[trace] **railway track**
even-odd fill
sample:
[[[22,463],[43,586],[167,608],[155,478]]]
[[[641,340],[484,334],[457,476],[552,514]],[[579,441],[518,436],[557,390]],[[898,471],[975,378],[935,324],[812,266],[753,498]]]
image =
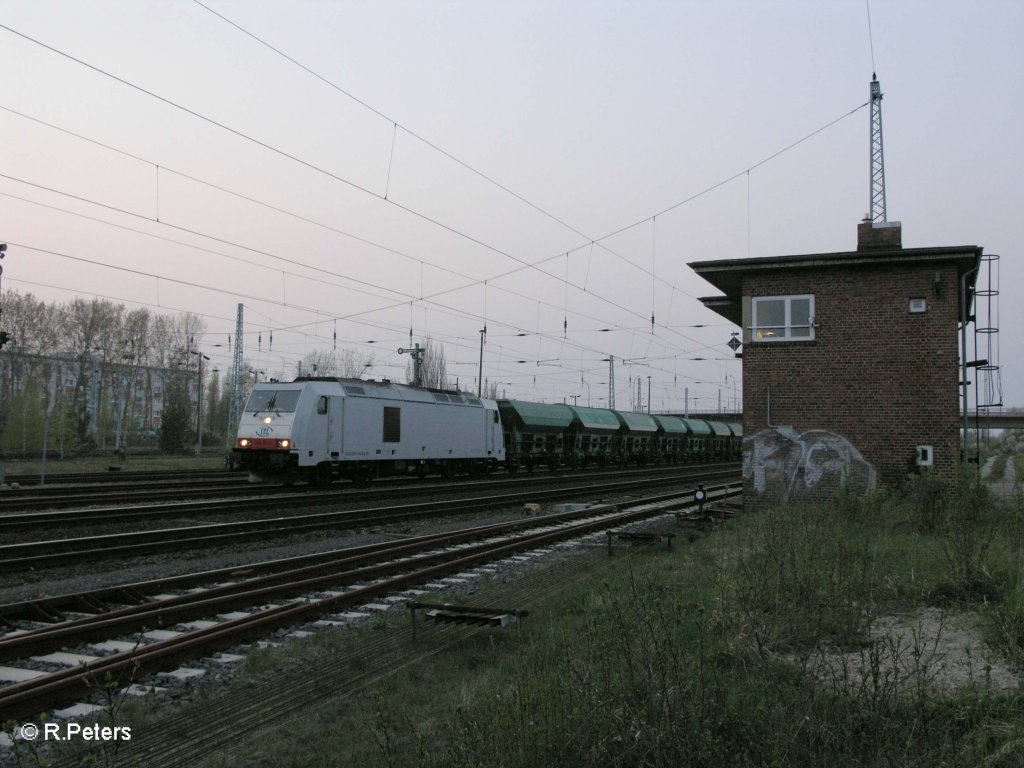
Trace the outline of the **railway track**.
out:
[[[72,484],[102,484],[130,482],[151,482],[176,479],[185,480],[193,480],[198,477],[227,477],[231,475],[224,469],[141,470],[118,470],[114,471],[100,472],[77,472],[73,473],[57,472],[48,474],[45,479],[45,485],[40,486],[40,477],[38,473],[29,474],[25,473],[6,473],[4,482],[11,484],[15,483],[25,487],[45,487]]]
[[[5,511],[0,516],[1,523],[6,513],[38,510],[51,510],[98,505],[109,505],[113,499],[120,503],[170,501],[184,500],[192,498],[222,498],[243,495],[270,495],[288,490],[277,486],[264,486],[249,484],[245,478],[223,479],[219,477],[200,482],[180,480],[176,481],[144,482],[103,486],[86,486],[62,487],[40,486],[18,491],[7,491],[0,496]]]
[[[0,662],[75,660],[75,665],[0,687],[0,721],[26,718],[88,692],[99,681],[122,678],[126,671],[146,675],[192,658],[234,646],[286,626],[300,624],[444,578],[471,568],[612,528],[635,523],[679,508],[695,508],[692,489],[644,498],[621,510],[609,505],[439,534],[172,578],[0,606],[0,621],[11,631],[0,638]],[[181,627],[154,635],[155,642],[117,640],[144,632],[146,627]],[[101,647],[115,652],[101,656],[75,652],[41,655],[63,648],[95,647],[102,640]],[[739,492],[737,484],[709,488],[709,500],[724,499]],[[19,667],[0,666],[0,680],[5,672]]]
[[[267,519],[220,523],[0,545],[0,573],[103,559],[141,555],[289,536],[305,532],[356,528],[539,501],[592,496],[602,494],[640,492],[659,485],[676,485],[691,478],[709,482],[737,478],[735,464],[726,469],[686,468],[661,475],[627,479],[606,479],[597,483],[595,477],[578,477],[583,484],[538,489],[535,485],[521,491],[497,490],[493,494],[455,501],[449,500],[273,517]],[[173,513],[177,516],[216,509],[223,512],[241,507],[250,512],[258,508],[281,508],[293,500],[288,496],[277,495],[271,498],[197,502],[173,505]],[[35,513],[33,523],[38,524],[41,516],[50,515],[48,524],[57,527],[65,513]],[[316,495],[315,504],[344,498],[344,490]],[[20,515],[5,515],[0,521],[8,531],[19,524]],[[295,501],[309,507],[314,502],[311,494],[296,494]],[[116,508],[113,513],[124,519],[133,515],[130,509]],[[143,507],[133,514],[147,515],[153,507]],[[169,505],[163,505],[154,514],[167,514]]]
[[[290,503],[311,504],[366,500],[381,496],[400,497],[463,491],[468,488],[519,488],[528,485],[561,482],[574,478],[647,477],[680,472],[681,467],[659,467],[641,470],[571,473],[546,473],[525,477],[496,476],[484,480],[432,483],[410,478],[372,484],[365,487],[346,485],[325,489],[307,486],[297,488],[232,481],[191,484],[181,489],[161,484],[140,489],[108,489],[69,493],[57,488],[52,499],[44,494],[0,496],[5,503],[0,516],[0,530],[11,531],[47,526],[91,525],[132,520],[153,519],[269,508]],[[735,464],[707,464],[700,468],[712,471]],[[268,504],[252,504],[251,497],[268,497]],[[217,499],[227,499],[222,503],[210,503]]]

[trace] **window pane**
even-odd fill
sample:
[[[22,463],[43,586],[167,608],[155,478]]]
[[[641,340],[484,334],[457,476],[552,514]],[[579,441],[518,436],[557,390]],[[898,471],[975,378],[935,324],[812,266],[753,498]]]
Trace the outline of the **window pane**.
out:
[[[301,390],[278,390],[260,389],[252,392],[244,410],[251,413],[256,413],[261,411],[294,412]]]
[[[790,329],[790,338],[809,338],[811,334],[811,327],[795,327]]]
[[[807,326],[810,324],[811,302],[809,298],[791,299],[791,324],[794,326]]]
[[[775,327],[784,327],[785,323],[785,300],[780,299],[778,300],[758,300],[754,302],[755,312],[755,320],[754,324],[756,328]]]

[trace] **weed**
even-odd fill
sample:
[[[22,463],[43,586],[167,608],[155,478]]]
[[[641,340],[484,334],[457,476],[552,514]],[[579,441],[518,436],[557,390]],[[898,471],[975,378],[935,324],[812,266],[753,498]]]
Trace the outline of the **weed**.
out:
[[[42,740],[37,737],[29,738],[23,736],[22,731],[23,725],[12,720],[2,723],[2,731],[11,742],[11,756],[16,767],[33,766],[33,768],[42,768],[52,763],[44,754],[40,747]],[[38,733],[46,727],[49,717],[45,712],[39,715]]]
[[[1000,480],[1005,476],[1007,465],[1009,458],[1006,454],[997,454],[993,461],[987,478],[991,481],[996,481]]]
[[[1019,666],[1024,666],[1024,585],[1018,583],[1015,589],[988,613],[988,636],[993,645],[1004,653],[1013,662]]]
[[[754,543],[737,564],[733,601],[754,641],[759,655],[765,657],[769,651],[814,647],[823,642],[843,644],[855,643],[863,638],[872,618],[880,582],[870,538],[840,533],[843,522],[826,508],[792,506],[766,511],[754,525]]]
[[[945,523],[948,502],[951,490],[950,485],[944,478],[928,469],[916,474],[909,475],[902,490],[913,526],[919,531],[925,533],[936,533]]]

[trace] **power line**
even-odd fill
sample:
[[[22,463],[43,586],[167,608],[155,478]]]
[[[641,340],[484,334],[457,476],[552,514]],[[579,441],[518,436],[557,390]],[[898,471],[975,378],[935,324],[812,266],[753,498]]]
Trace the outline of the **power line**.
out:
[[[463,160],[400,123],[396,120],[314,70],[226,16],[214,10],[199,0],[193,2],[250,38],[328,86],[394,126],[395,132],[400,128],[407,134],[536,211],[586,240],[584,244],[568,253],[596,244],[604,250],[651,277],[655,280],[692,298],[696,297],[659,277],[654,273],[604,245],[603,241],[673,210],[731,182],[755,169],[804,142],[864,107],[866,103],[729,178],[722,181],[653,215],[601,237],[594,238],[516,192]],[[560,254],[525,266],[534,268],[547,261],[557,258]]]
[[[124,79],[111,74],[72,56],[31,38],[4,25],[0,25],[0,28],[6,29],[12,33],[65,57],[70,59],[81,65],[112,78],[120,82],[176,108],[180,109],[196,117],[197,117],[258,145],[319,172],[329,176],[334,179],[387,202],[391,202],[382,197],[378,194],[371,191],[342,177],[336,175],[320,167],[287,153],[237,130],[211,119],[172,101],[131,83]],[[514,256],[479,240],[467,234],[424,215],[410,208],[398,204],[397,207],[411,214],[434,224],[461,237],[467,238],[471,241],[497,253],[520,263],[524,269],[527,268],[537,269],[547,276],[559,280],[557,276],[540,269],[538,265],[545,261],[530,263]],[[759,167],[762,164],[808,139],[812,136],[830,126],[839,120],[836,120],[786,148],[747,169],[744,173],[748,174],[751,169]],[[736,178],[737,177],[733,177],[712,187],[705,191],[680,202],[653,216],[663,215],[666,212],[674,209],[685,203],[690,201]],[[450,157],[455,161],[465,165],[455,157],[435,146],[408,130],[404,128],[402,129],[419,140],[423,141],[436,150]],[[591,294],[625,312],[638,315],[636,317],[641,317],[639,313],[633,312],[627,308],[598,295],[591,293]],[[588,245],[592,246],[597,243],[629,228],[627,227],[599,238],[590,240]],[[520,196],[498,184],[498,186],[522,201],[532,206],[532,204]],[[467,165],[466,167],[485,178],[491,182],[496,184],[498,183]],[[178,229],[205,237],[209,236],[183,228]],[[257,253],[261,253],[276,258],[273,254],[269,254],[253,249],[247,249]],[[626,259],[625,261],[635,267],[644,271],[642,267],[633,263]],[[573,228],[556,218],[554,219],[571,230]],[[343,279],[348,280],[353,280],[353,279],[343,275],[337,275]],[[541,209],[533,206],[546,215],[551,215]],[[383,289],[379,286],[373,286],[379,289],[390,291],[390,289]],[[574,288],[580,289],[578,285],[572,284]],[[642,219],[638,224],[646,221],[648,219]],[[391,291],[391,292],[402,295],[401,292]],[[573,251],[587,246],[583,245]],[[585,236],[581,233],[573,229],[578,234]],[[665,281],[661,281],[668,285],[672,285]],[[566,282],[567,285],[571,284],[567,279]],[[458,289],[451,290],[462,290],[465,286]],[[584,293],[589,293],[583,288]],[[495,278],[487,278],[492,281]],[[211,238],[217,241],[218,238]],[[395,125],[397,131],[397,122]],[[230,242],[221,240],[221,242]],[[557,258],[556,255],[551,258]],[[843,117],[849,116],[845,114]],[[655,279],[659,279],[655,275]],[[736,174],[738,176],[743,174]],[[629,226],[636,226],[635,224]],[[674,332],[670,329],[667,330]]]
[[[345,184],[396,207],[414,216],[518,263],[524,268],[536,269],[547,276],[558,280],[559,278],[539,268],[540,264],[558,257],[553,256],[534,263],[528,262],[431,217],[425,215],[407,206],[388,200],[377,193],[316,165],[275,147],[164,97],[58,49],[0,23],[1,28],[50,51],[136,90],[208,123],[335,180]],[[800,144],[866,105],[865,104],[777,152],[752,166],[745,171],[710,187],[705,190],[677,203],[653,216],[663,215],[731,181]],[[577,247],[568,253],[593,245],[645,222],[654,217],[646,217],[639,221]],[[621,310],[641,318],[641,315],[597,294],[590,294]],[[654,279],[658,278],[637,264],[609,250],[612,253],[636,268],[651,275]],[[516,269],[502,274],[500,278],[521,270]],[[679,290],[686,295],[691,295],[687,292]]]
[[[326,169],[256,138],[145,88],[117,75],[111,73],[72,55],[0,23],[0,28],[104,76],[157,100],[166,105],[178,110],[291,161],[399,209],[409,214],[470,242],[529,268],[534,265],[516,256],[405,205],[387,199],[382,195]]]
[[[216,320],[234,321],[234,318],[189,310],[132,299],[119,297],[77,289],[73,289],[51,284],[17,278],[7,278],[11,282],[62,291],[79,295],[136,305],[149,308],[181,313],[189,313]]]
[[[13,109],[0,105],[0,109],[103,148],[224,193],[231,195],[290,217],[325,229],[404,258],[424,264],[423,260],[389,247],[352,234],[323,223],[230,189],[159,164],[99,141]],[[0,178],[6,178],[50,192],[81,201],[90,203],[110,210],[174,229],[240,248],[287,263],[400,295],[410,300],[416,300],[415,296],[364,281],[359,280],[293,259],[284,258],[272,253],[245,246],[228,240],[170,223],[168,221],[120,208],[44,186],[15,177],[0,174]],[[640,319],[644,316],[596,293],[587,291],[576,284],[544,270],[539,267],[548,261],[562,257],[561,253],[531,264],[525,263],[521,267],[502,273],[496,277],[477,280],[466,274],[431,264],[433,268],[467,279],[469,283],[439,292],[426,297],[420,296],[419,302],[487,283],[519,272],[528,268],[533,268],[552,279],[589,294],[610,305],[634,315]],[[498,290],[522,298],[533,298],[501,286],[493,286]],[[404,299],[402,302],[366,311],[385,311],[405,304]],[[253,264],[249,261],[215,251],[207,251],[227,258]],[[161,239],[167,239],[108,222],[112,226],[123,228]],[[573,315],[591,319],[599,319],[574,311]],[[385,298],[365,291],[359,291],[365,294],[377,298]],[[677,334],[689,341],[695,341],[684,334]],[[557,308],[549,302],[541,302],[545,306]],[[87,217],[77,213],[65,211],[71,215]],[[43,204],[18,198],[39,206]],[[626,258],[622,260],[640,269]],[[263,268],[273,269],[264,265],[254,264]],[[91,219],[101,223],[100,219]],[[294,275],[304,279],[303,275]]]
[[[653,220],[670,212],[738,179],[807,141],[840,122],[850,117],[869,105],[868,101],[843,114],[808,134],[757,162],[745,169],[652,215],[641,219],[620,228],[603,236],[598,239],[607,239]],[[639,269],[644,269],[638,265],[634,265]]]

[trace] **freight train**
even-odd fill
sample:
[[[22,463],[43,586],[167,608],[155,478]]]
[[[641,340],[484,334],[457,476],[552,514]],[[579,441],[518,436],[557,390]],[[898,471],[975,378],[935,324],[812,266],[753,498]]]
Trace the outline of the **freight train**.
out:
[[[480,398],[467,393],[415,387],[386,381],[300,377],[291,382],[257,383],[243,408],[232,458],[234,465],[249,471],[251,480],[304,481],[325,486],[336,479],[363,481],[384,475],[480,474],[504,467],[510,473],[542,466],[550,469],[734,460],[740,458],[742,437],[738,424],[556,404]]]

